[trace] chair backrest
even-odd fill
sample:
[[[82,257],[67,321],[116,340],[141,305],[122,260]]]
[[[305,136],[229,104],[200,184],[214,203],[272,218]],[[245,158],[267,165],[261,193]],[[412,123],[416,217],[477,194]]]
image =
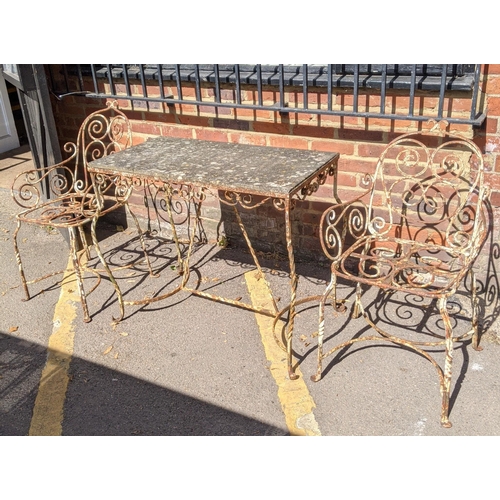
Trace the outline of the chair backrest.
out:
[[[125,114],[118,109],[117,101],[109,102],[106,108],[92,113],[85,119],[79,130],[76,142],[69,142],[64,145],[64,150],[67,154],[67,158],[58,164],[44,168],[31,170],[18,174],[14,180],[11,189],[11,194],[15,202],[24,209],[31,209],[71,195],[85,196],[92,191],[93,187],[90,181],[87,168],[90,161],[126,148],[132,145],[132,135],[130,123]],[[50,198],[47,202],[44,197]]]
[[[399,243],[417,242],[461,250],[477,248],[486,234],[483,201],[486,195],[483,158],[479,149],[471,140],[445,132],[446,122],[435,123],[430,131],[406,134],[397,138],[386,147],[379,159],[373,179],[372,191],[368,207],[369,231],[382,239],[392,239]]]
[[[86,191],[90,185],[89,176],[87,171],[88,163],[93,160],[109,155],[127,148],[132,145],[132,133],[130,123],[125,114],[118,109],[117,101],[108,102],[107,108],[91,113],[84,121],[80,127],[76,143],[67,143],[64,148],[67,152],[74,154],[76,171],[75,182],[75,189],[79,191]]]

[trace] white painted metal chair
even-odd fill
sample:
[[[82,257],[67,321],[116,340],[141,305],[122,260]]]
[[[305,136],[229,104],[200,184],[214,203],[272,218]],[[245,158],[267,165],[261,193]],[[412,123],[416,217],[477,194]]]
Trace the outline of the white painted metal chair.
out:
[[[408,348],[428,359],[437,369],[442,397],[441,424],[449,428],[449,402],[454,344],[472,338],[472,346],[479,351],[478,322],[478,303],[473,265],[488,231],[486,213],[484,203],[489,193],[483,181],[484,163],[480,150],[472,141],[446,132],[447,122],[435,123],[429,132],[405,134],[390,143],[380,156],[374,175],[366,178],[367,191],[352,201],[334,205],[324,212],[321,222],[321,239],[324,252],[331,261],[331,279],[320,302],[318,340],[318,361],[316,374],[310,378],[318,382],[322,376],[324,359],[340,350],[362,342],[386,342]],[[362,286],[379,288],[390,296],[396,292],[423,297],[435,301],[441,317],[444,330],[432,332],[432,340],[419,341],[385,331],[371,319],[362,304]],[[325,305],[330,298],[337,311],[346,311],[345,303],[337,299],[337,282],[339,278],[356,284],[356,295],[352,313],[353,317],[363,316],[378,335],[355,336],[325,352],[323,344],[325,339]],[[472,307],[471,329],[462,335],[455,337],[449,315],[449,301],[467,278]],[[444,347],[444,369],[439,365],[434,350],[440,346]]]

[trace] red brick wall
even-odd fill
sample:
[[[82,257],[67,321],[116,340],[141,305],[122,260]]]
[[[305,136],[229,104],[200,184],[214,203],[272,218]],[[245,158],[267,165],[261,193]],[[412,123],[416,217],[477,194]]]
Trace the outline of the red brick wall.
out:
[[[340,156],[338,182],[340,199],[347,199],[355,195],[362,173],[373,173],[378,156],[387,144],[397,135],[420,127],[419,123],[403,120],[394,120],[323,116],[308,113],[281,115],[277,112],[222,108],[215,110],[213,106],[170,105],[151,102],[148,109],[146,102],[120,100],[120,107],[131,120],[136,145],[152,136],[167,136],[217,141],[339,152]],[[487,115],[486,122],[478,129],[463,125],[452,125],[451,130],[462,133],[474,140],[485,154],[488,167],[487,180],[492,189],[491,201],[495,218],[499,221],[500,193],[500,65],[483,65],[480,100]],[[323,186],[310,201],[299,204],[295,212],[296,230],[300,250],[304,255],[319,252],[316,223],[322,210],[332,199],[332,183]],[[103,106],[103,101],[77,96],[68,96],[61,101],[53,100],[54,112],[61,141],[74,140],[79,124],[90,112]],[[466,113],[470,102],[457,92],[445,101],[445,117],[448,112],[456,116]],[[386,97],[387,110],[408,110],[408,96],[396,92]],[[359,111],[380,109],[380,95],[360,95]],[[415,109],[434,108],[438,105],[436,95],[427,94],[418,96],[415,102]],[[346,106],[352,103],[352,96],[340,90],[335,96],[333,105]],[[302,102],[302,92],[293,88],[286,96],[291,107]],[[326,102],[326,92],[319,89],[309,96],[309,104]],[[183,84],[183,98],[195,98],[195,85]],[[243,87],[242,100],[257,102],[256,93]],[[264,88],[264,100],[276,101],[275,88]],[[223,88],[221,98],[234,99],[233,90]],[[203,99],[213,97],[213,89],[202,88]],[[165,86],[165,93],[177,94],[176,86]],[[157,89],[148,87],[148,95],[159,94]],[[118,84],[116,92],[124,91]],[[142,93],[142,87],[136,90]]]

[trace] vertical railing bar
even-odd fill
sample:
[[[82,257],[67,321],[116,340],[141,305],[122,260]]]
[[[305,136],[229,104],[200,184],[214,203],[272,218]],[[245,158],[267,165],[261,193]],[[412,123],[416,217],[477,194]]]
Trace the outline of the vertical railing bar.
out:
[[[382,66],[381,81],[381,94],[380,113],[385,115],[386,99],[387,77],[387,64],[383,64]]]
[[[176,82],[178,99],[181,100],[183,99],[182,92],[181,80],[180,69],[180,65],[178,64],[175,65],[176,73]]]
[[[144,66],[143,64],[139,64],[139,68],[141,84],[142,87],[143,97],[148,97],[147,90],[146,82],[145,81]]]
[[[257,82],[258,102],[259,106],[263,106],[262,84],[262,71],[261,64],[257,64]]]
[[[444,64],[442,68],[441,82],[439,100],[438,115],[438,119],[443,119],[444,100],[446,87],[447,69],[448,64]]]
[[[285,107],[284,98],[284,66],[283,64],[279,64],[279,95],[280,93],[279,102],[280,108],[284,108]]]
[[[234,67],[235,74],[236,80],[236,100],[237,104],[241,104],[241,96],[240,73],[239,64],[235,64]]]
[[[358,112],[358,102],[359,80],[359,66],[357,63],[354,67],[354,80],[353,101],[353,112],[356,113]]]
[[[474,85],[472,98],[471,103],[471,110],[470,119],[473,120],[475,119],[477,110],[477,102],[479,90],[480,76],[481,65],[479,63],[476,67],[474,75]]]
[[[83,91],[84,87],[83,77],[80,64],[78,64],[77,67],[77,78],[78,76],[79,87],[80,91]]]
[[[115,88],[113,79],[112,74],[112,69],[110,64],[107,64],[106,67],[107,68],[108,82],[110,86],[112,96],[113,95],[115,95]]]
[[[159,86],[161,99],[165,100],[164,87],[163,77],[162,70],[162,65],[160,64],[157,65],[158,73],[158,84]]]
[[[140,79],[141,81],[142,91],[143,97],[148,98],[146,82],[145,81],[144,69],[143,64],[139,64]],[[146,101],[146,105],[149,112],[149,103],[150,102]]]
[[[94,93],[98,94],[99,92],[97,80],[96,73],[95,69],[94,64],[91,64],[91,71],[93,80],[94,88]]]
[[[307,64],[303,64],[303,105],[304,109],[308,109],[308,68]]]
[[[60,93],[59,89],[55,87],[55,84],[53,72],[52,65],[48,64],[47,67],[49,73],[50,79],[51,88],[55,91],[59,92]],[[79,65],[78,66],[79,68]]]
[[[131,90],[129,78],[127,65],[125,64],[122,65],[123,69],[123,72],[125,84],[127,95],[129,98],[131,95]]]
[[[416,64],[413,64],[411,70],[411,80],[410,93],[409,112],[409,116],[414,116],[414,104],[415,96],[416,74]]]
[[[65,82],[65,86],[67,94],[69,91],[70,93],[69,87],[68,74],[66,65],[63,65],[63,74]]]
[[[331,112],[333,103],[332,104],[333,98],[332,100],[333,88],[333,78],[332,74],[333,66],[332,64],[328,64],[327,68],[328,74],[328,110]]]
[[[195,86],[196,100],[201,103],[201,94],[200,81],[200,77],[199,64],[195,64]]]
[[[215,85],[215,98],[217,103],[221,103],[220,86],[220,81],[219,66],[218,64],[214,64]]]
[[[103,75],[96,76],[98,72],[106,69],[111,95],[116,95],[116,79],[113,70],[122,67],[127,97],[132,97],[131,85],[129,80],[128,65],[114,65],[110,64],[100,65],[91,64],[85,67],[90,68],[95,93],[99,94],[99,80],[103,80]],[[473,123],[476,119],[480,91],[481,65],[474,65],[474,82],[469,88],[472,92],[470,108],[466,111],[470,114],[469,121]],[[450,65],[443,64],[441,70],[437,119],[443,119],[446,105],[445,99],[449,84],[447,72]],[[418,91],[418,65],[411,66],[411,75],[408,112],[407,119],[421,119],[415,116],[416,95]],[[364,116],[359,110],[360,84],[361,65],[353,65],[353,102],[352,111],[353,115]],[[380,115],[387,115],[386,99],[388,86],[388,65],[381,65],[380,98]],[[70,80],[68,76],[73,69],[79,86],[82,90],[85,84],[84,71],[81,64],[69,67],[62,64],[65,87],[69,90]],[[332,113],[333,107],[334,64],[327,64],[327,90],[328,107],[327,112]],[[257,75],[258,106],[263,107],[263,89],[264,83],[262,65],[254,65],[252,80]],[[248,106],[243,103],[242,84],[241,65],[233,65],[236,85],[236,102],[238,106]],[[309,65],[303,63],[302,67],[303,95],[303,110],[309,110],[308,96],[309,86]],[[278,68],[279,86],[279,105],[282,111],[286,106],[285,99],[285,77],[284,64],[279,64]],[[220,65],[213,65],[215,77],[215,102],[221,105],[221,84]],[[195,65],[196,91],[197,102],[202,102],[202,71],[200,65]],[[145,69],[150,66],[138,64],[144,99],[149,99],[146,81]],[[162,70],[163,65],[151,65],[158,68],[158,83],[160,87],[160,100],[166,100],[164,85],[165,81]],[[175,65],[178,94],[182,101],[181,74],[181,65]],[[452,119],[459,124],[459,119]]]

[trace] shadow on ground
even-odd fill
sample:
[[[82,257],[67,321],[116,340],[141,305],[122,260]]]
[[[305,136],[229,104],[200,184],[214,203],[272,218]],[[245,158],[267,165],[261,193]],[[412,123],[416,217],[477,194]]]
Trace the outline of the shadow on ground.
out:
[[[229,436],[284,435],[283,430],[189,396],[78,358],[73,358],[70,367],[70,379],[64,413],[63,435],[108,435],[119,436],[130,435],[171,436],[175,435],[192,436],[225,435]],[[32,408],[38,388],[40,374],[46,359],[45,348],[4,333],[0,333],[0,371],[3,375],[0,384],[1,415],[0,436],[28,435],[31,415],[25,408]]]

